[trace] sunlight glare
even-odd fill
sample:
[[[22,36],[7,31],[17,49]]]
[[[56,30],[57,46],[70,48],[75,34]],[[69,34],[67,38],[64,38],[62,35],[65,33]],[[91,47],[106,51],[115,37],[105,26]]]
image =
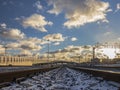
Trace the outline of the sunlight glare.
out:
[[[116,53],[116,49],[114,48],[103,48],[102,50],[104,54],[108,56],[110,58],[108,59],[112,59],[115,58],[116,54],[115,51]]]

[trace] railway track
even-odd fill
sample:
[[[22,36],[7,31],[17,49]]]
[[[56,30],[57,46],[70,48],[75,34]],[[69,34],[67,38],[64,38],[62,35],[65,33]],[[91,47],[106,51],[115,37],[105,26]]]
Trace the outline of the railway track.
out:
[[[91,68],[81,67],[68,67],[70,68],[81,71],[91,74],[95,76],[103,77],[104,79],[114,81],[120,83],[120,72],[116,72],[107,70],[103,70]]]
[[[102,77],[95,77],[91,74],[89,74],[85,72],[72,69],[65,66],[60,67],[55,69],[53,69],[47,72],[36,74],[38,75],[33,75],[33,76],[28,78],[23,81],[20,82],[16,82],[12,84],[9,86],[1,88],[1,90],[119,90],[120,86],[120,83],[115,82],[103,79]]]
[[[9,86],[11,82],[19,82],[25,80],[27,78],[31,77],[40,73],[46,72],[54,69],[58,67],[50,67],[48,68],[42,68],[38,69],[40,68],[26,70],[22,70],[11,72],[6,72],[0,73],[0,88],[5,86]]]
[[[30,78],[34,81],[38,82],[41,81],[37,78],[33,78],[34,76],[38,76],[43,73],[48,72],[48,71],[52,73],[48,73],[52,76],[49,77],[56,80],[63,78],[66,72],[68,72],[70,74],[69,69],[71,69],[77,71],[81,72],[85,72],[84,76],[85,75],[87,74],[90,75],[89,79],[91,76],[92,75],[96,77],[100,77],[104,79],[101,80],[105,79],[103,80],[113,81],[119,83],[120,83],[120,73],[115,73],[107,71],[101,70],[90,69],[88,68],[78,67],[63,66],[61,67],[53,67],[38,69],[24,70],[12,72],[8,72],[0,73],[0,88],[4,87],[9,86],[11,85],[11,81],[12,82],[22,85],[21,84],[20,82],[24,81],[28,78]],[[66,67],[70,68],[68,69],[66,69]],[[48,81],[52,83],[49,79]],[[94,82],[93,84],[90,84],[94,86]],[[72,80],[74,81],[74,77]],[[120,86],[118,86],[119,87],[120,89]],[[42,78],[44,78],[43,76]],[[119,90],[118,88],[117,90]],[[69,75],[68,76],[69,78]],[[90,89],[90,86],[89,87]]]

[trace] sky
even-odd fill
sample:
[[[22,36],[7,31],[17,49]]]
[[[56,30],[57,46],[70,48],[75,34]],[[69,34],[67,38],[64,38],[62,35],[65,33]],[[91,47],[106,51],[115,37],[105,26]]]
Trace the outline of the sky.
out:
[[[5,46],[12,51],[11,52],[27,53],[31,54],[31,52],[42,52],[40,53],[46,52],[48,47],[48,42],[49,44],[51,52],[52,51],[65,48],[66,47],[71,45],[75,46],[86,45],[93,45],[97,42],[112,42],[114,41],[119,42],[120,40],[120,0],[0,0],[0,47],[1,49]]]

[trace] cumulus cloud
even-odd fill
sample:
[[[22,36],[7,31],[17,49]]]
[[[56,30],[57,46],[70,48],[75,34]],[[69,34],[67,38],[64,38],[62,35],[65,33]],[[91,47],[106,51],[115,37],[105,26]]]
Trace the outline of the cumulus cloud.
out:
[[[18,42],[23,43],[29,43],[27,42],[38,44],[43,44],[41,39],[40,39],[36,37],[31,37],[27,38],[21,41]]]
[[[18,47],[25,50],[30,50],[37,51],[42,49],[41,45],[44,44],[45,44],[41,39],[34,37],[29,37],[31,38],[27,38],[23,40],[19,41],[18,42],[20,46]]]
[[[70,45],[65,48],[65,49],[72,52],[79,51],[80,51],[80,48],[82,47],[78,46]]]
[[[4,51],[5,49],[3,45],[0,45],[0,54],[4,54],[5,52]]]
[[[14,28],[9,29],[5,28],[6,29],[3,28],[1,29],[0,30],[0,36],[1,36],[8,39],[23,39],[25,36],[25,34],[18,29],[14,29]]]
[[[57,42],[53,44],[56,46],[60,45],[60,42]]]
[[[37,51],[42,49],[42,47],[41,46],[36,44],[35,42],[34,44],[35,40],[34,42],[28,41],[29,42],[25,41],[21,41],[17,42],[13,42],[9,43],[6,45],[8,48],[9,49],[13,49],[26,50]]]
[[[11,42],[13,43],[9,43],[5,46],[9,48],[7,49],[20,49],[20,44],[16,42]]]
[[[117,8],[115,12],[118,12],[116,11],[120,10],[120,4],[119,2],[116,6],[116,8]]]
[[[46,21],[44,16],[38,14],[34,14],[29,17],[23,19],[22,24],[24,27],[29,27],[33,28],[42,32],[47,32],[47,30],[45,28],[46,25],[50,25],[50,27],[53,23],[50,21]]]
[[[6,45],[8,48],[9,49],[15,49],[20,50],[24,50],[37,51],[42,49],[42,46],[40,46],[49,42],[43,40],[36,37],[28,37],[30,38],[26,38],[19,40],[18,40],[15,42],[11,42],[6,44]]]
[[[4,28],[4,29],[8,26],[4,23],[2,23],[1,25],[0,23],[0,28]]]
[[[4,48],[4,46],[2,45],[0,45],[0,50],[3,50]]]
[[[109,10],[109,4],[108,2],[104,2],[99,0],[49,0],[48,4],[51,5],[53,5],[53,8],[47,12],[49,12],[49,13],[58,15],[59,14],[62,12],[66,13],[65,14],[65,18],[68,20],[64,23],[64,27],[65,26],[70,29],[76,27],[74,28],[79,27],[87,23],[89,23],[99,21],[104,21],[108,22],[108,20],[106,18],[106,14]]]
[[[21,50],[20,54],[23,55],[33,55],[31,51],[27,50]]]
[[[38,1],[32,6],[36,7],[38,12],[40,11],[38,10],[41,10],[43,8],[40,2],[41,1]]]
[[[36,44],[28,42],[29,43],[25,43],[21,44],[20,48],[24,49],[25,50],[36,50],[34,51],[39,50],[42,48],[40,45],[36,45]]]
[[[72,37],[71,40],[72,41],[76,41],[78,39],[76,37]]]
[[[66,55],[66,54],[71,56],[80,54],[81,48],[80,46],[75,46],[72,45],[68,46],[63,49],[52,52],[49,53],[53,54],[57,53],[56,54],[58,53],[58,56],[60,52],[61,53],[64,55]]]
[[[65,37],[61,36],[63,35],[59,33],[55,34],[49,34],[43,37],[44,40],[48,40],[52,42],[60,42],[65,40]]]
[[[21,44],[27,43],[25,44],[32,43],[33,43],[37,45],[43,45],[48,43],[48,41],[35,37],[30,37],[23,39],[17,42]]]

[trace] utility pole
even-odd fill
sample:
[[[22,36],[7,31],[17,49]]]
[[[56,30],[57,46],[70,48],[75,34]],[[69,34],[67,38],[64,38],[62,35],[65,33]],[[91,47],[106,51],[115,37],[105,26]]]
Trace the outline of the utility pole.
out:
[[[55,60],[55,53],[54,56],[53,55],[54,58],[54,62]]]
[[[8,48],[5,44],[4,46],[4,51],[5,49],[4,53],[5,59],[7,55],[7,48]],[[7,66],[8,63],[8,60],[5,60]]]
[[[7,54],[7,48],[9,47],[5,46],[4,47],[5,51],[4,52],[5,57]]]
[[[49,61],[49,38],[48,40],[48,63]]]
[[[93,45],[93,61],[95,58],[95,47]]]
[[[80,64],[80,60],[81,56],[79,54],[78,59],[79,57],[79,62]]]

